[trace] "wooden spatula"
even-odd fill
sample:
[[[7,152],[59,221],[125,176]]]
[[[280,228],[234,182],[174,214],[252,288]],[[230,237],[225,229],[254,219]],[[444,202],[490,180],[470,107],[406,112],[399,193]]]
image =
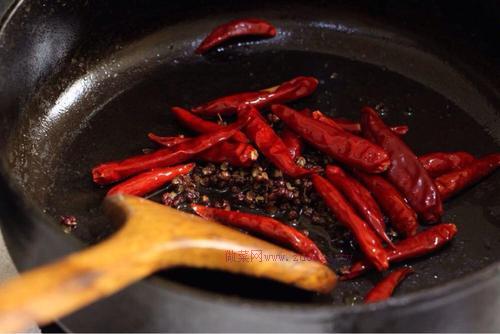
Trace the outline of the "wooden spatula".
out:
[[[115,220],[125,221],[123,227],[108,239],[94,246],[66,257],[56,262],[24,273],[20,276],[0,286],[0,332],[20,331],[34,322],[42,325],[68,314],[92,302],[116,292],[124,287],[161,269],[177,266],[217,269],[259,277],[268,278],[304,289],[324,293],[331,291],[336,283],[336,276],[328,267],[313,261],[297,261],[296,254],[266,242],[213,222],[137,197],[117,195],[105,199],[105,213]],[[236,260],[227,255],[232,252],[247,253],[248,257]],[[275,257],[273,261],[265,260],[271,255]]]

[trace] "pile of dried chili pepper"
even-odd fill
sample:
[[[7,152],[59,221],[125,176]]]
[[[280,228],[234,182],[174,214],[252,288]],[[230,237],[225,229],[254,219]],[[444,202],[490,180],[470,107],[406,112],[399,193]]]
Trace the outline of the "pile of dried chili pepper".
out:
[[[388,126],[373,108],[365,107],[361,110],[359,122],[330,117],[318,110],[296,110],[283,104],[312,95],[320,82],[314,77],[300,76],[271,87],[256,91],[238,92],[187,108],[173,107],[171,113],[180,126],[198,135],[181,134],[165,136],[149,133],[148,137],[158,146],[156,150],[117,161],[102,163],[92,170],[93,181],[99,185],[113,184],[107,195],[124,194],[161,198],[163,203],[248,232],[279,244],[322,264],[334,263],[336,254],[322,244],[315,244],[307,226],[323,225],[336,245],[349,244],[361,257],[348,268],[333,268],[342,273],[344,280],[353,279],[371,268],[381,271],[387,271],[392,264],[435,252],[453,239],[457,232],[455,224],[441,222],[444,202],[500,167],[500,153],[494,153],[478,159],[468,152],[432,152],[418,157],[403,138],[409,130],[406,125]],[[234,37],[247,35],[273,37],[277,30],[268,22],[256,18],[230,22],[215,29],[198,47],[197,52],[202,53]],[[394,289],[413,269],[403,268],[393,271],[368,293],[364,302],[374,302],[388,298]],[[227,118],[235,115],[237,120],[231,123]],[[436,224],[429,227],[420,224],[426,222]]]

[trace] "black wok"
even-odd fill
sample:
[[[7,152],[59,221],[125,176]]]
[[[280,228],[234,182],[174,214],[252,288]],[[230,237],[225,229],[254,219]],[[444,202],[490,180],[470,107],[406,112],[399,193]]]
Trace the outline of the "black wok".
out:
[[[322,81],[316,94],[296,103],[295,107],[314,106],[330,114],[356,119],[361,106],[383,103],[389,123],[408,124],[411,130],[406,139],[417,153],[445,150],[466,150],[478,155],[500,151],[500,50],[497,43],[500,7],[493,1],[472,2],[394,1],[272,1],[242,2],[220,1],[57,1],[29,0],[2,3],[3,13],[0,35],[0,148],[1,152],[0,209],[2,228],[11,255],[20,270],[26,270],[103,239],[118,228],[103,217],[99,206],[105,191],[91,184],[89,169],[97,163],[130,155],[150,146],[145,134],[150,131],[166,134],[179,131],[168,112],[170,105],[190,106],[224,94],[267,87],[299,75],[314,75]],[[375,272],[353,282],[342,282],[330,296],[316,296],[274,283],[200,270],[179,269],[155,275],[59,321],[65,329],[76,332],[243,331],[499,331],[500,320],[500,172],[446,204],[446,220],[456,222],[459,232],[453,243],[434,256],[410,262],[417,273],[409,278],[391,301],[365,306],[355,298],[364,294],[381,276]],[[247,40],[242,45],[232,44],[203,57],[192,54],[195,47],[213,26],[232,18],[256,16],[271,20],[278,28],[278,37],[263,41]],[[80,226],[69,235],[64,234],[57,222],[59,215],[76,214]],[[328,252],[328,236],[320,226],[310,234]],[[344,260],[331,257],[334,267]]]

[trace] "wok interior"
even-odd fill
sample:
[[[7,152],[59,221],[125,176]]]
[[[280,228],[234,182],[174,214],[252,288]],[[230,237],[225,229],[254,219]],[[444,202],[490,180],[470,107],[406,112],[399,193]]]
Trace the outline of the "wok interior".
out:
[[[411,131],[404,138],[418,154],[435,151],[466,150],[478,156],[500,150],[500,116],[497,105],[467,76],[437,56],[417,37],[332,7],[286,4],[287,11],[282,11],[283,4],[263,4],[258,11],[242,6],[222,5],[215,11],[207,7],[153,2],[143,5],[138,1],[119,9],[110,3],[68,1],[55,4],[50,11],[26,0],[26,17],[13,17],[19,25],[6,33],[4,39],[11,42],[33,24],[34,34],[23,35],[23,40],[12,48],[19,53],[8,74],[14,81],[5,96],[15,94],[20,98],[5,107],[9,112],[2,116],[5,143],[3,156],[13,178],[24,194],[56,224],[60,215],[75,215],[80,223],[73,234],[86,243],[93,243],[103,239],[118,228],[103,216],[99,206],[106,191],[92,185],[89,170],[98,163],[141,153],[141,149],[154,147],[145,136],[149,132],[170,135],[186,132],[169,115],[169,108],[176,105],[189,107],[219,96],[235,92],[269,87],[298,75],[313,75],[321,81],[318,90],[313,96],[297,102],[292,106],[317,108],[329,114],[354,119],[358,119],[360,106],[384,104],[384,118],[391,124],[407,124]],[[397,292],[403,294],[439,285],[484,268],[500,259],[500,194],[494,190],[500,185],[500,174],[496,173],[485,181],[447,203],[445,221],[454,221],[460,230],[453,244],[431,257],[411,262],[416,272]],[[311,301],[326,303],[350,303],[366,292],[381,275],[374,272],[354,282],[342,282],[330,296],[315,296],[274,283],[201,270],[178,269],[161,274],[167,278],[212,291],[268,300]],[[218,22],[242,16],[258,16],[272,21],[278,28],[278,38],[227,46],[204,57],[193,55],[194,48],[208,31]],[[318,226],[309,233],[328,255],[329,238],[325,227]],[[335,268],[351,259],[329,258]],[[27,23],[34,13],[40,14],[34,23]]]

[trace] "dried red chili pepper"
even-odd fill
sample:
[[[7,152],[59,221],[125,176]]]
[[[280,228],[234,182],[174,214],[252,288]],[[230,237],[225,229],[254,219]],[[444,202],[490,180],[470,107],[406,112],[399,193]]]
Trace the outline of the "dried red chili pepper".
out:
[[[301,138],[288,128],[285,128],[281,133],[281,138],[283,142],[288,148],[290,155],[292,159],[296,159],[298,157],[302,154],[303,144]]]
[[[312,240],[294,228],[274,219],[268,217],[252,214],[213,208],[199,205],[192,205],[193,210],[200,216],[206,219],[212,219],[228,225],[244,229],[264,236],[290,246],[296,251],[301,254],[308,257],[313,260],[326,264],[327,262],[326,258]]]
[[[395,288],[409,275],[414,272],[412,268],[404,267],[395,270],[390,273],[368,292],[364,299],[364,303],[370,303],[382,301],[388,299],[392,295]]]
[[[395,187],[382,177],[377,175],[363,173],[355,170],[354,173],[372,193],[377,202],[388,217],[391,224],[398,233],[401,233],[406,236],[411,236],[416,234],[418,226],[418,222],[416,213],[409,205],[404,198]]]
[[[121,161],[114,161],[101,164],[92,169],[92,173],[93,181],[98,184],[108,184],[139,173],[146,170],[174,165],[188,160],[203,151],[208,149],[213,146],[230,138],[250,120],[249,115],[242,115],[238,121],[217,132],[203,135],[194,138],[170,148],[165,148],[146,154],[138,156],[134,156]]]
[[[390,263],[399,262],[408,259],[412,259],[421,256],[429,254],[439,249],[451,240],[453,239],[457,232],[457,227],[453,224],[437,224],[411,237],[407,238],[395,243],[395,249],[387,249],[388,255],[388,259]],[[351,279],[357,277],[371,267],[371,263],[367,260],[362,260],[353,264],[349,270],[341,277],[342,280]]]
[[[382,148],[374,144],[363,138],[356,136],[337,127],[330,126],[306,116],[301,113],[294,110],[283,105],[273,105],[271,108],[273,113],[279,117],[286,125],[303,139],[316,148],[349,166],[373,173],[384,172],[389,166],[389,160],[388,156]]]
[[[463,168],[475,160],[475,157],[469,153],[465,152],[434,152],[436,153],[431,153],[420,156],[419,159],[422,165],[432,177],[436,177],[454,170]]]
[[[273,37],[276,35],[276,29],[272,24],[264,20],[255,18],[247,18],[243,19],[237,19],[218,26],[202,41],[195,51],[198,54],[202,54],[230,39],[241,36],[248,36]]]
[[[256,92],[248,92],[240,93],[215,99],[195,108],[192,108],[192,112],[198,114],[207,116],[228,115],[235,113],[239,106],[243,104],[251,105],[259,109],[264,107],[273,103],[282,103],[294,100],[311,95],[316,89],[319,81],[313,77],[305,77],[301,76],[285,82],[278,86],[273,87]]]
[[[257,150],[252,145],[239,142],[231,143],[233,142],[222,142],[202,152],[196,156],[196,159],[207,162],[218,163],[228,162],[230,165],[241,167],[248,167],[257,160],[259,155]],[[180,143],[193,139],[186,137],[161,137],[150,133],[148,136],[153,141],[166,147],[172,147]]]
[[[197,155],[196,158],[203,161],[215,163],[221,163],[226,162],[233,166],[244,167],[249,167],[257,160],[259,155],[257,150],[251,144],[239,143],[223,142]]]
[[[378,236],[392,247],[394,245],[385,232],[385,228],[386,228],[383,215],[378,205],[368,190],[356,180],[347,175],[340,167],[330,165],[326,167],[326,175],[330,182],[342,192],[349,202],[357,211],[366,222],[374,229]]]
[[[317,120],[329,125],[334,126],[340,126],[344,130],[352,133],[357,134],[361,133],[361,124],[344,119],[340,118],[332,118],[327,116],[320,111],[318,110],[312,112],[312,117]],[[399,135],[405,135],[409,130],[408,126],[404,125],[392,126],[391,130]]]
[[[312,117],[312,111],[308,108],[304,108],[304,109],[297,111],[300,113],[305,116],[310,117]]]
[[[380,242],[378,238],[369,226],[357,215],[338,190],[332,184],[322,177],[316,174],[312,174],[312,180],[314,188],[323,199],[332,212],[344,225],[350,229],[358,243],[363,253],[378,270],[384,270],[388,268],[387,253]]]
[[[250,106],[242,106],[241,109],[253,116],[251,120],[246,126],[244,130],[246,134],[257,147],[262,154],[275,166],[285,174],[295,178],[301,177],[315,172],[317,170],[303,168],[297,165],[291,157],[288,149],[281,139],[267,123],[263,118],[258,110]]]
[[[401,136],[407,134],[409,130],[409,127],[406,125],[397,125],[395,126],[390,127],[390,128],[393,132]]]
[[[220,130],[224,128],[224,126],[210,121],[205,120],[195,115],[189,111],[183,108],[177,107],[172,107],[171,111],[179,122],[185,127],[189,129],[198,133],[212,133]],[[247,137],[239,130],[230,140],[244,143],[248,143],[249,141]]]
[[[120,183],[113,187],[108,191],[107,195],[122,194],[126,194],[140,196],[153,192],[178,176],[190,173],[195,166],[194,162],[189,164],[181,165],[170,167],[153,169],[135,176],[125,181]]]
[[[183,135],[177,136],[159,136],[153,133],[148,133],[148,138],[152,141],[157,143],[165,147],[172,147],[176,145],[187,141],[191,139],[192,138],[184,137]]]
[[[488,155],[474,161],[462,168],[440,176],[435,179],[435,182],[442,198],[447,199],[455,195],[462,190],[490,174],[500,166],[500,153]]]
[[[361,123],[363,134],[381,146],[388,154],[390,158],[390,166],[387,171],[387,177],[402,193],[409,202],[413,209],[425,219],[432,222],[438,221],[443,213],[442,202],[437,188],[434,182],[410,148],[396,135],[389,128],[382,120],[375,110],[366,106],[362,111]]]
[[[331,126],[339,126],[344,130],[348,132],[356,134],[360,134],[361,132],[361,125],[358,123],[352,122],[348,120],[342,119],[335,119],[329,118],[323,114],[319,111],[315,111],[312,113],[312,117],[322,122]],[[318,114],[321,113],[321,116]]]
[[[311,117],[321,122],[329,125],[335,127],[340,127],[344,130],[348,132],[359,134],[361,131],[361,127],[359,123],[355,123],[344,119],[334,119],[330,117],[327,116],[320,111],[316,110],[311,113]]]
[[[269,94],[268,92],[258,91],[260,92],[247,92],[239,93],[218,98],[196,107],[192,108],[191,111],[196,114],[213,117],[214,116],[221,115],[225,116],[234,114],[239,106],[243,104],[258,105],[262,101],[264,101]]]

